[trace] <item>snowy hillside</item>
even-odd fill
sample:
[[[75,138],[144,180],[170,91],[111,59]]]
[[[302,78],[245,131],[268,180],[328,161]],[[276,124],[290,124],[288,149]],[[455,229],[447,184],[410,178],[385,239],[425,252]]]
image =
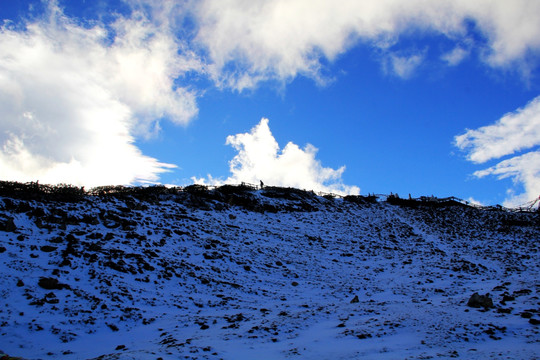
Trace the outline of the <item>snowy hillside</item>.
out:
[[[397,205],[372,197],[335,198],[291,189],[269,188],[261,190],[228,186],[209,191],[195,185],[179,192],[160,188],[127,192],[103,188],[101,193],[45,194],[24,189],[0,197],[0,349],[7,354],[28,359],[216,359],[535,359],[540,357],[540,214],[477,209],[457,203],[401,203]],[[474,302],[467,303],[474,293],[489,296]]]

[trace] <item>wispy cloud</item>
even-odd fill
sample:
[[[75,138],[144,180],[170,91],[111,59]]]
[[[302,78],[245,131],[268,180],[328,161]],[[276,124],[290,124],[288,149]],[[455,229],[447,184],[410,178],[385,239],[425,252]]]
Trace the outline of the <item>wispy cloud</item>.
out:
[[[215,184],[230,183],[237,184],[243,182],[257,184],[261,181],[268,185],[291,187],[340,194],[359,194],[359,187],[343,185],[341,177],[346,167],[335,169],[323,167],[316,157],[317,149],[309,144],[302,149],[290,141],[282,150],[270,131],[268,119],[263,118],[249,133],[238,134],[227,137],[226,144],[233,146],[238,153],[230,162],[230,169],[231,175],[225,180],[215,179],[210,176],[206,179],[192,179],[198,183],[206,183]]]
[[[455,143],[459,148],[468,152],[467,159],[476,163],[483,163],[489,160],[512,154],[518,151],[540,145],[540,96],[527,103],[525,107],[518,109],[514,112],[505,115],[494,124],[482,127],[475,130],[468,130],[463,134],[455,137]]]
[[[462,61],[470,55],[470,51],[460,46],[456,46],[454,49],[442,55],[441,54],[441,59],[446,62],[449,66],[455,66],[462,62]]]
[[[52,183],[63,182],[89,186],[108,184],[128,184],[137,181],[156,181],[161,173],[174,166],[146,156],[134,145],[135,136],[149,136],[159,129],[159,122],[163,117],[179,124],[185,124],[197,114],[196,96],[194,92],[176,85],[175,80],[188,71],[200,68],[191,52],[181,53],[176,39],[163,28],[158,28],[141,13],[134,12],[130,17],[118,17],[108,30],[100,23],[81,25],[66,17],[55,2],[50,2],[47,14],[25,24],[25,28],[4,25],[0,30],[0,101],[2,112],[0,119],[0,171],[2,178],[22,181],[35,180]]]
[[[509,178],[513,179],[514,187],[507,190],[507,198],[504,203],[505,206],[514,207],[524,204],[529,201],[536,199],[540,197],[540,151],[531,151],[531,152],[502,161],[494,166],[486,169],[474,172],[474,176],[483,177],[489,175],[497,176],[500,179]]]
[[[507,159],[493,166],[483,170],[476,171],[474,175],[478,177],[493,175],[500,179],[509,178],[513,180],[515,187],[508,190],[508,197],[505,204],[511,206],[519,205],[540,195],[540,152],[536,149],[540,144],[540,96],[531,101],[524,107],[505,115],[494,124],[482,127],[476,130],[468,130],[463,134],[455,137],[455,145],[467,153],[467,159],[475,163],[484,163],[490,160],[497,159],[526,150],[530,151]]]

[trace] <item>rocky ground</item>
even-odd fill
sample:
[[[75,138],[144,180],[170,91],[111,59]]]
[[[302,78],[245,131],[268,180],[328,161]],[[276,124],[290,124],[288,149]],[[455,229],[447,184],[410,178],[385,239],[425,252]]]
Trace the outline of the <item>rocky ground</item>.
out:
[[[260,190],[231,186],[210,190],[195,186],[180,191],[154,190],[125,192],[107,190],[70,197],[19,192],[0,195],[0,348],[9,355],[32,359],[279,359],[283,358],[338,359],[362,358],[371,359],[535,359],[540,357],[540,289],[539,262],[540,221],[538,213],[479,209],[455,203],[439,204],[410,202],[396,204],[373,197],[335,198],[292,189],[268,188]]]

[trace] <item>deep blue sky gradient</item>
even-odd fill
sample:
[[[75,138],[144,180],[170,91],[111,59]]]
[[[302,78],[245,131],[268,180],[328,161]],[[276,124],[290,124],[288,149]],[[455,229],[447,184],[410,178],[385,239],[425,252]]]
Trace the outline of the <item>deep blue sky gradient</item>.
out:
[[[282,148],[290,141],[302,147],[309,142],[319,149],[318,158],[324,166],[335,168],[346,165],[343,182],[360,186],[363,193],[395,193],[416,196],[426,195],[470,197],[489,203],[501,203],[511,179],[497,180],[491,177],[477,179],[470,176],[479,166],[466,161],[463,154],[453,144],[453,136],[461,134],[468,128],[472,129],[491,124],[505,114],[523,106],[539,92],[536,84],[528,85],[519,77],[512,74],[501,74],[487,68],[473,59],[467,60],[455,67],[442,66],[439,59],[428,59],[412,78],[406,80],[385,74],[369,46],[361,44],[342,56],[330,67],[335,79],[328,86],[318,86],[313,80],[302,77],[297,78],[281,90],[274,84],[241,94],[228,90],[211,89],[199,100],[200,112],[198,118],[185,129],[163,122],[165,136],[159,140],[139,144],[145,153],[166,162],[179,163],[181,168],[163,176],[163,182],[187,182],[191,176],[203,177],[209,174],[224,177],[228,175],[228,162],[235,154],[233,149],[224,145],[227,135],[247,132],[263,117],[269,118],[271,131]]]

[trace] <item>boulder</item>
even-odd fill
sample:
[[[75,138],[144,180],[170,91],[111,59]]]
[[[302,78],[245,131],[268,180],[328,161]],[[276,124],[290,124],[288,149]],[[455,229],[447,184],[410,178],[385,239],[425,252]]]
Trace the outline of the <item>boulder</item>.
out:
[[[69,285],[64,284],[60,283],[58,279],[49,277],[41,277],[38,283],[39,286],[44,289],[51,290],[58,290],[65,289],[63,288],[69,289]]]
[[[467,306],[475,308],[482,308],[487,309],[492,308],[494,307],[492,299],[491,299],[489,294],[481,295],[477,294],[479,293],[474,293],[469,299],[467,305]]]

